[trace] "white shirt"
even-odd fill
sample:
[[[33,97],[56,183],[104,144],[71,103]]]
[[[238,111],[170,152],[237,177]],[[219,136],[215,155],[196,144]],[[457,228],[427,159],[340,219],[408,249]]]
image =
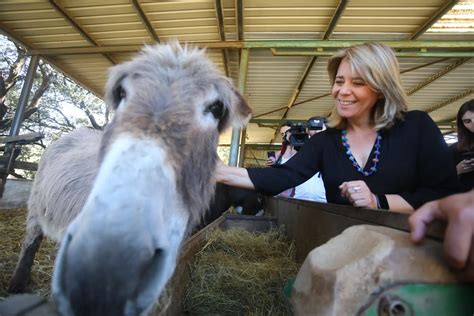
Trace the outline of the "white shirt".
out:
[[[305,182],[299,185],[295,189],[295,193],[294,198],[305,200],[309,200],[318,202],[322,202],[326,203],[327,202],[326,198],[326,194],[324,184],[320,173],[319,172]]]
[[[324,184],[320,173],[319,172],[305,182],[299,185],[295,189],[295,193],[293,197],[294,198],[303,200],[307,200],[326,203],[327,202],[326,198],[326,194]],[[282,157],[281,164],[285,163],[290,159],[288,158]]]

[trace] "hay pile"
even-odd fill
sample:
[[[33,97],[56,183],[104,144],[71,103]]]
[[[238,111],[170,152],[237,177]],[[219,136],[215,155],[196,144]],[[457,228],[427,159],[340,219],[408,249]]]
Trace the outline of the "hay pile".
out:
[[[21,247],[25,231],[26,209],[12,209],[10,210],[0,210],[0,299],[4,298],[8,296],[7,289],[9,281],[13,273]],[[40,248],[36,255],[32,270],[32,279],[27,291],[46,297],[50,296],[50,285],[54,258],[57,251],[56,245],[54,242],[44,238]]]
[[[197,255],[194,263],[191,268],[191,275],[184,301],[183,311],[189,315],[215,315],[219,314],[240,315],[291,315],[290,305],[283,293],[283,289],[288,279],[295,276],[299,267],[294,260],[295,249],[293,244],[286,242],[282,233],[278,231],[271,231],[267,233],[253,234],[241,229],[234,229],[226,231],[216,230],[209,233],[204,247]]]

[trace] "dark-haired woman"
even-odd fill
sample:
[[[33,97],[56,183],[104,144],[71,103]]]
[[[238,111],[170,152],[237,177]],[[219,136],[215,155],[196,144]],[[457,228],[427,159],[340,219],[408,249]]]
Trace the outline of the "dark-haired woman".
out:
[[[474,99],[471,99],[463,104],[460,108],[457,115],[457,124],[458,142],[450,146],[451,147],[456,165],[457,172],[463,191],[466,191],[474,188]]]

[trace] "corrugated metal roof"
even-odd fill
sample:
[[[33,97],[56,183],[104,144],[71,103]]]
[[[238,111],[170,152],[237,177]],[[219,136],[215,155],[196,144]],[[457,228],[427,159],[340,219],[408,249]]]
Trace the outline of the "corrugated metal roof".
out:
[[[434,0],[402,0],[398,1],[378,0],[292,0],[187,0],[165,1],[137,0],[18,0],[0,2],[0,29],[8,36],[24,45],[28,50],[39,54],[81,84],[98,95],[102,95],[108,68],[129,58],[141,45],[177,39],[211,47],[207,51],[212,60],[237,83],[239,75],[239,49],[265,41],[264,48],[249,48],[248,68],[245,94],[254,111],[254,115],[260,119],[304,119],[316,115],[327,115],[332,107],[329,84],[326,71],[327,56],[307,56],[301,53],[313,51],[317,46],[286,48],[278,51],[291,52],[290,56],[275,56],[269,49],[285,40],[398,41],[402,51],[414,41],[435,41],[439,44],[461,41],[470,44],[469,49],[447,47],[431,50],[439,53],[439,57],[399,57],[403,84],[409,94],[410,108],[428,111],[435,121],[442,122],[442,126],[449,127],[461,103],[472,98],[474,61],[459,52],[472,52],[474,37],[474,0],[456,1]],[[269,143],[274,135],[274,129],[250,124],[247,129],[247,143]],[[230,143],[230,132],[222,137],[222,143]]]

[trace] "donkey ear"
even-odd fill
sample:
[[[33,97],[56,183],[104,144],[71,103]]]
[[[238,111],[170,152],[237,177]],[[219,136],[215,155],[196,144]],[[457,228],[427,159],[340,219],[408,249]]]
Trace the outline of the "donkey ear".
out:
[[[232,88],[234,96],[232,101],[230,112],[231,110],[231,118],[230,125],[238,128],[243,126],[247,124],[251,117],[252,111],[250,107],[244,97],[234,88]]]

